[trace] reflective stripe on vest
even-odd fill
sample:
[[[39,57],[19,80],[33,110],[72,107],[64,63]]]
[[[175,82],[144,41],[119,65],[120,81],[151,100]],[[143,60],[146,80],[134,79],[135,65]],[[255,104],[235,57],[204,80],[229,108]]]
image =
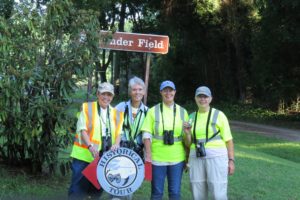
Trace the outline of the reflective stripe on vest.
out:
[[[95,149],[98,149],[100,142],[101,141],[96,141],[92,139],[92,134],[90,134],[90,130],[91,131],[93,127],[93,123],[92,125],[94,119],[93,118],[93,106],[97,106],[97,103],[93,102],[88,102],[87,104],[87,110],[86,109],[86,108],[82,108],[85,109],[82,111],[86,113],[86,110],[87,112],[87,117],[88,115],[87,124],[88,124],[87,127],[88,127],[87,134],[90,140],[91,144],[93,144]],[[81,147],[86,148],[88,148],[88,144],[82,139],[82,137],[81,133],[77,133],[75,137],[75,139],[74,144]],[[95,112],[95,107],[94,110]]]
[[[215,109],[214,108],[214,113],[213,115],[211,124],[212,128],[214,134],[218,132],[216,126],[217,119],[219,114],[219,110]],[[209,140],[210,141],[221,140],[221,139],[220,135],[216,135],[216,136]],[[197,139],[197,142],[206,142],[206,139]]]
[[[116,132],[115,137],[114,139],[116,140],[118,135],[120,134],[122,128],[123,122],[121,123],[122,120],[124,120],[123,117],[123,113],[114,109],[115,112],[114,115],[116,118],[114,119],[115,125],[115,134]]]
[[[92,102],[88,102],[88,115],[89,123],[88,128],[91,129],[92,127],[92,119],[93,121],[92,115],[93,117],[92,108]]]
[[[125,136],[124,140],[130,140],[130,138],[129,134],[130,134],[133,140],[136,141],[137,137],[141,134],[140,129],[141,128],[146,115],[146,113],[145,109],[143,110],[139,110],[133,122],[131,121],[133,120],[129,120],[129,108],[127,114],[125,110],[124,114],[124,118],[123,127],[122,126]],[[129,123],[125,125],[125,123]]]
[[[157,104],[154,109],[155,109],[155,133],[153,137],[156,139],[161,140],[163,140],[163,136],[160,136],[159,133],[160,114],[160,104]],[[179,105],[180,109],[180,117],[183,122],[184,120],[184,109],[180,106]],[[181,136],[175,137],[174,138],[174,142],[182,141],[182,133]],[[176,115],[175,117],[174,121],[176,119]],[[177,106],[175,103],[174,106]]]
[[[101,124],[98,114],[97,102],[91,102],[87,103],[84,103],[82,107],[82,113],[85,119],[85,125],[87,130],[87,134],[90,139],[90,141],[94,146],[97,150],[101,150]],[[74,143],[71,154],[71,157],[87,162],[92,162],[94,158],[88,149],[87,145],[84,141],[80,132],[76,134]],[[108,108],[110,112],[111,130],[111,134],[112,144],[116,143],[115,142],[115,138],[119,135],[122,126],[123,114],[122,115],[115,109],[109,106]],[[99,119],[99,121],[95,120]]]
[[[93,115],[94,115],[93,110],[96,112],[96,110],[95,106],[97,106],[97,103],[93,102],[88,102],[87,105],[87,110],[84,110],[85,113],[87,111],[88,120],[87,118],[87,128],[88,126],[87,134],[90,140],[91,144],[93,144],[96,150],[99,146],[101,142],[101,138],[100,136],[99,141],[93,139],[93,135],[91,134],[90,133],[93,128],[93,120],[94,122]],[[114,135],[114,142],[117,137],[117,136],[120,131],[122,123],[120,123],[123,118],[120,112],[118,112],[114,109],[110,109],[110,107],[107,108],[111,110],[112,110],[110,117],[112,118],[112,128],[111,132],[112,134],[112,138]],[[88,143],[87,145],[85,142],[82,138],[81,133],[77,133],[75,137],[74,145],[75,144],[78,146],[85,148],[87,148]],[[114,130],[116,134],[113,134]]]

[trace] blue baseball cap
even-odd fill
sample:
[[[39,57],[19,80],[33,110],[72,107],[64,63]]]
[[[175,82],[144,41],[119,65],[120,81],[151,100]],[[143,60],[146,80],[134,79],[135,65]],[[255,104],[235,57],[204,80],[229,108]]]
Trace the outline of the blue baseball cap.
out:
[[[209,88],[205,86],[201,86],[197,88],[195,93],[195,97],[201,94],[205,95],[206,96],[211,97],[212,96],[211,92]]]
[[[160,90],[161,92],[164,88],[169,87],[173,89],[174,90],[176,90],[175,84],[171,81],[169,80],[165,80],[167,81],[163,81],[160,86]]]

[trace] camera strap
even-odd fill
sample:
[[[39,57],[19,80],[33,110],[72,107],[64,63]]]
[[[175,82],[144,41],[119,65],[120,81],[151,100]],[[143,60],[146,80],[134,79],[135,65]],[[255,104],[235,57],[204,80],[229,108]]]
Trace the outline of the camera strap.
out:
[[[212,109],[212,107],[210,107],[207,119],[206,126],[206,142],[207,142],[215,136],[215,134],[210,138],[208,140],[208,128],[210,120]],[[196,135],[196,131],[197,119],[198,111],[196,111],[195,114],[194,126],[193,131],[193,138],[195,146],[196,146],[197,142]],[[219,132],[218,130],[217,135]]]
[[[208,128],[210,120],[212,109],[212,107],[210,107],[208,116],[206,126],[206,143],[208,140]]]
[[[176,105],[174,102],[173,107],[173,133],[174,131],[175,125],[176,111]],[[164,124],[163,110],[163,106],[161,102],[160,107],[160,108],[162,119],[163,133],[165,131]]]
[[[128,135],[129,135],[129,139],[130,141],[134,141],[134,137],[135,139],[138,133],[139,128],[141,119],[143,114],[145,115],[145,111],[140,110],[141,104],[140,104],[138,113],[137,114],[136,118],[134,120],[133,124],[130,123],[129,107],[127,103],[125,109],[125,118],[127,118],[126,123],[123,124],[123,129],[125,129],[129,130]],[[132,139],[132,126],[134,126],[134,123],[136,119],[137,121],[137,117],[138,119],[137,124],[135,128],[134,135],[133,133],[133,137]]]
[[[106,122],[104,122],[101,116],[101,108],[99,104],[99,103],[97,104],[99,119],[100,117],[100,128],[101,126],[100,131],[101,131],[100,134],[102,131],[102,121],[105,125],[106,127],[105,133],[106,131],[106,139],[109,137],[107,136],[111,136],[111,126],[110,115],[110,111],[109,111],[110,109],[108,105],[107,109],[107,113]],[[99,135],[102,136],[102,134]]]

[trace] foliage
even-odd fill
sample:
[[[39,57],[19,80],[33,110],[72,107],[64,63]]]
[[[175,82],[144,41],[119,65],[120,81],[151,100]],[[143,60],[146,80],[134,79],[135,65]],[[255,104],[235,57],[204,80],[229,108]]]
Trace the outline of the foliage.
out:
[[[7,19],[8,18],[12,15],[11,14],[13,7],[14,1],[12,0],[2,0],[0,3],[0,16],[1,16]]]
[[[169,54],[153,57],[149,89],[151,94],[157,92],[158,85],[162,80],[171,79],[178,85],[176,97],[180,103],[185,103],[193,97],[194,90],[200,85],[208,85],[213,91],[215,102],[225,101],[261,104],[275,110],[282,101],[289,107],[299,96],[299,58],[298,54],[299,50],[299,15],[299,3],[291,0],[287,0],[275,2],[271,1],[252,1],[246,0],[238,1],[234,0],[216,1],[207,0],[203,1],[186,0],[182,1],[154,1],[148,2],[148,10],[155,14],[156,18],[154,26],[144,29],[148,32],[151,27],[151,32],[170,36]],[[143,22],[147,23],[149,18],[144,18]],[[154,95],[150,101],[159,95]]]
[[[1,70],[0,79],[0,104],[2,109],[0,115],[1,128],[0,137],[0,157],[5,161],[13,165],[28,165],[33,172],[41,172],[43,165],[51,172],[56,168],[57,162],[58,149],[67,146],[71,136],[67,128],[74,124],[75,116],[67,116],[66,111],[71,101],[70,95],[76,91],[76,82],[86,77],[91,71],[94,62],[97,58],[98,26],[97,13],[90,11],[76,10],[69,1],[52,1],[48,6],[44,14],[33,8],[24,6],[14,12],[13,17],[8,19],[0,18],[0,66]]]
[[[287,0],[283,1],[264,1],[265,5],[260,7],[260,13],[262,18],[260,24],[260,28],[255,31],[253,42],[254,53],[252,73],[255,81],[253,85],[255,98],[259,98],[261,102],[269,104],[272,108],[276,108],[279,105],[280,101],[284,101],[289,104],[296,99],[299,98],[300,89],[299,88],[300,82],[299,78],[300,74],[299,59],[299,50],[300,46],[299,33],[299,26],[300,16],[299,12],[300,4],[298,1]]]
[[[123,31],[127,20],[132,26],[132,32],[168,35],[170,39],[169,53],[165,55],[153,55],[149,87],[149,103],[152,104],[160,98],[157,88],[162,80],[169,79],[173,80],[177,86],[176,100],[181,104],[189,101],[193,96],[194,90],[200,85],[206,85],[213,89],[214,98],[216,102],[224,101],[250,103],[260,103],[274,110],[283,102],[289,107],[299,96],[298,79],[299,74],[298,57],[299,41],[297,37],[299,22],[298,2],[290,0],[276,2],[263,0],[257,1],[244,0],[240,1],[214,1],[210,0],[200,1],[191,0],[177,1],[105,1],[100,3],[96,1],[74,1],[78,7],[90,8],[103,11],[99,19],[105,30],[116,26],[119,31]],[[116,84],[116,88],[122,92],[127,89],[122,87],[133,74],[143,77],[145,59],[137,53],[117,52],[116,67],[114,71],[112,81]],[[103,63],[101,70],[105,69]],[[97,71],[100,71],[99,64]]]
[[[168,55],[156,57],[153,63],[153,73],[150,79],[152,83],[151,87],[157,87],[156,85],[165,79],[170,79],[174,81],[177,86],[177,100],[181,103],[185,103],[193,98],[194,90],[201,85],[206,85],[212,88],[214,93],[215,101],[232,99],[236,100],[245,98],[245,89],[248,83],[246,78],[250,58],[246,57],[250,50],[248,44],[251,32],[248,31],[252,26],[252,20],[249,14],[251,11],[251,7],[243,1],[239,1],[234,4],[224,4],[214,1],[200,1],[186,0],[184,1],[171,1],[169,7],[161,10],[158,15],[158,26],[154,31],[170,36],[170,46]]]
[[[173,80],[177,87],[176,101],[181,104],[186,104],[193,100],[194,92],[199,85],[208,85],[212,90],[215,103],[226,101],[232,103],[240,102],[263,105],[268,111],[258,109],[254,111],[242,110],[239,119],[246,118],[292,120],[299,119],[299,53],[299,2],[291,0],[273,1],[228,0],[220,1],[207,0],[201,1],[192,0],[172,1],[166,0],[162,1],[96,0],[85,1],[73,0],[66,1],[28,0],[19,3],[9,0],[3,0],[0,4],[0,103],[2,110],[0,114],[0,152],[1,156],[12,163],[28,163],[28,157],[35,157],[33,165],[40,166],[46,162],[49,166],[55,156],[42,156],[46,150],[56,152],[57,144],[63,144],[64,139],[55,136],[61,135],[68,138],[66,133],[61,132],[67,119],[71,119],[64,112],[70,102],[69,97],[76,89],[76,82],[84,77],[95,75],[96,83],[101,76],[101,81],[107,80],[106,71],[112,59],[112,51],[102,50],[101,58],[97,45],[99,29],[124,31],[129,23],[132,32],[168,35],[170,39],[169,53],[165,55],[152,55],[148,98],[149,106],[160,100],[159,85],[165,79]],[[117,90],[126,93],[127,80],[133,75],[143,76],[145,57],[140,53],[116,53],[116,68],[111,70],[114,84]],[[277,109],[284,112],[280,115],[269,111],[269,107],[273,112]],[[288,116],[286,112],[293,113]],[[190,103],[190,109],[194,108]]]
[[[279,113],[263,107],[261,105],[245,104],[242,103],[238,104],[234,104],[222,102],[217,104],[216,107],[220,109],[226,114],[228,118],[232,120],[249,121],[260,123],[269,124],[275,124],[278,126],[286,127],[291,128],[296,128],[300,129],[299,121],[300,119],[300,113]]]

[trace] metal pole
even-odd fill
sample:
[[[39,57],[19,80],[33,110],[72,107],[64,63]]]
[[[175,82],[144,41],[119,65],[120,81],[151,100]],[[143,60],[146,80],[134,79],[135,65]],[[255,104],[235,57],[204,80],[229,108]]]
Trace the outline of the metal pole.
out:
[[[117,52],[113,51],[113,58],[111,66],[112,67],[111,70],[111,82],[114,86],[115,84],[115,73],[114,75],[116,64],[116,53]]]
[[[149,77],[150,69],[150,65],[151,53],[147,53],[146,56],[147,54],[146,60],[146,64],[145,79],[145,89],[144,102],[145,106],[147,104],[147,100],[148,88]]]

